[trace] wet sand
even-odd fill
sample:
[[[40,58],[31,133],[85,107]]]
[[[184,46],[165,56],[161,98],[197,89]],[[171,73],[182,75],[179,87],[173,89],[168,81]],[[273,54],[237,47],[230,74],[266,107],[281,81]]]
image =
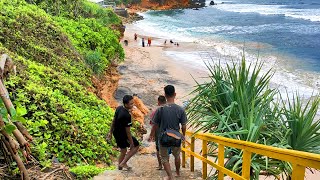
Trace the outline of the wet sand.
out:
[[[144,102],[147,106],[151,107],[155,106],[157,97],[164,94],[163,90],[164,86],[170,84],[175,86],[177,95],[176,100],[177,104],[182,105],[182,102],[190,98],[189,93],[193,90],[196,83],[193,78],[198,79],[206,76],[206,72],[202,72],[198,69],[194,68],[187,64],[182,63],[166,55],[165,50],[177,50],[184,51],[182,46],[177,47],[167,42],[167,46],[163,45],[164,39],[157,38],[153,37],[151,47],[142,47],[141,42],[141,34],[138,35],[137,41],[134,41],[134,30],[130,29],[131,25],[127,25],[123,40],[128,40],[128,46],[123,46],[125,51],[126,57],[124,62],[119,65],[119,71],[121,75],[121,78],[119,82],[119,87],[127,90],[138,95]]]
[[[193,77],[200,82],[204,81],[203,77],[207,76],[206,71],[182,62],[172,58],[166,54],[166,51],[177,51],[186,52],[195,46],[189,43],[185,43],[181,42],[179,47],[170,44],[168,40],[166,45],[163,44],[164,39],[153,37],[151,47],[141,47],[141,38],[144,37],[147,45],[147,36],[143,36],[143,34],[138,34],[138,39],[134,42],[134,34],[135,32],[134,25],[126,25],[126,30],[122,40],[128,40],[128,46],[123,45],[125,51],[126,57],[124,62],[119,64],[118,68],[121,75],[118,88],[123,92],[121,93],[137,94],[150,109],[150,110],[156,107],[157,99],[158,95],[164,95],[163,87],[170,84],[175,86],[177,95],[176,100],[177,104],[182,105],[183,101],[190,99],[190,92],[193,90],[196,83]],[[133,158],[129,164],[135,164],[140,158],[144,158],[144,163],[149,165],[147,169],[151,169],[150,165],[156,167],[156,157],[148,155],[155,153],[154,143],[150,143],[146,141],[148,134],[150,130],[149,119],[147,118],[145,123],[147,127],[148,133],[144,137],[142,143],[142,148],[138,156]],[[319,173],[313,174],[307,170],[306,179],[313,180],[319,179]],[[201,162],[196,159],[196,169],[201,170]],[[260,176],[260,179],[271,179],[271,177]],[[200,142],[199,143],[199,147],[201,147]],[[189,179],[198,178],[197,177],[195,177]]]

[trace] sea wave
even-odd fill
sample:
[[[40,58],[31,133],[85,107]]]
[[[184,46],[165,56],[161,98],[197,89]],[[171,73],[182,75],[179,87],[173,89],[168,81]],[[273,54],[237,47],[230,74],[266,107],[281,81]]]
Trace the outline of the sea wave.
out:
[[[224,11],[226,11],[244,13],[256,13],[264,15],[283,15],[289,17],[307,20],[313,21],[317,22],[320,21],[320,9],[307,9],[289,8],[288,6],[284,5],[269,5],[249,4],[231,4],[227,3],[229,4],[219,4],[215,6],[211,6],[210,8],[215,8]]]
[[[217,34],[221,33],[226,34],[239,34],[258,33],[262,33],[266,31],[273,31],[278,30],[284,32],[286,31],[301,34],[305,34],[309,35],[320,34],[320,26],[315,24],[307,24],[309,25],[303,24],[303,25],[288,23],[281,24],[277,23],[272,23],[274,24],[268,24],[249,26],[238,26],[226,25],[204,26],[200,27],[182,28],[178,28],[176,31],[186,33],[184,32],[195,33],[213,33]]]
[[[219,36],[219,32],[227,33],[254,33],[263,34],[264,31],[271,31],[269,30],[291,32],[303,34],[316,34],[320,32],[320,27],[314,24],[293,24],[289,22],[280,24],[275,23],[269,24],[247,26],[219,25],[196,27],[179,27],[172,23],[173,19],[167,18],[160,18],[146,14],[145,20],[137,22],[135,26],[140,28],[146,34],[165,39],[171,39],[180,41],[182,49],[185,42],[193,42],[195,48],[192,50],[180,51],[167,51],[165,54],[180,62],[196,68],[206,70],[204,62],[219,62],[223,64],[229,63],[233,60],[241,60],[241,56],[244,52],[248,62],[255,63],[259,59],[265,62],[262,72],[266,72],[271,68],[276,72],[271,81],[272,86],[279,88],[282,95],[288,92],[298,91],[306,97],[310,97],[319,92],[320,88],[319,73],[315,73],[301,70],[299,70],[300,64],[294,64],[294,57],[290,57],[289,55],[276,50],[276,47],[266,43],[256,42],[238,42],[223,38],[225,36]],[[297,60],[298,63],[304,63],[303,61]]]

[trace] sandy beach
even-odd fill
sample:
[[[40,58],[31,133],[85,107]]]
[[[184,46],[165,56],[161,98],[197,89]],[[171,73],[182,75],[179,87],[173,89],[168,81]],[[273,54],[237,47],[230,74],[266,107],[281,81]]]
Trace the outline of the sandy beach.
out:
[[[163,87],[170,84],[175,86],[177,95],[176,99],[178,104],[182,105],[182,102],[190,98],[190,93],[196,84],[194,78],[201,81],[202,77],[206,77],[206,72],[200,71],[199,69],[191,67],[190,65],[181,63],[165,54],[165,50],[178,50],[183,51],[183,47],[179,46],[179,47],[171,45],[168,41],[166,45],[163,45],[164,39],[160,39],[152,36],[152,42],[151,47],[142,47],[141,43],[141,39],[144,35],[134,31],[131,27],[135,25],[126,25],[126,30],[122,40],[128,40],[128,46],[123,46],[125,51],[126,57],[125,61],[118,66],[121,77],[119,84],[120,94],[122,90],[137,94],[147,106],[151,107],[156,105],[156,100],[158,96],[163,94]],[[134,40],[134,33],[138,33],[138,37],[137,41]]]
[[[176,103],[180,105],[185,101],[193,97],[190,94],[195,87],[196,83],[194,79],[200,82],[203,82],[207,76],[207,72],[202,68],[194,67],[187,63],[180,62],[166,54],[166,51],[175,51],[186,52],[195,46],[189,43],[185,43],[181,42],[179,47],[170,44],[167,39],[167,44],[162,43],[166,40],[164,39],[153,37],[151,47],[142,47],[141,42],[141,38],[144,37],[146,43],[148,37],[143,34],[143,32],[137,32],[133,24],[127,24],[123,39],[121,40],[125,51],[126,57],[124,62],[119,64],[118,69],[121,77],[119,81],[117,94],[119,103],[123,94],[136,94],[140,97],[150,110],[156,107],[156,100],[158,96],[163,94],[163,87],[170,84],[175,86],[177,95],[176,99]],[[147,134],[146,134],[142,143],[143,149],[139,154],[147,154],[155,152],[155,148],[152,144],[146,142]],[[307,179],[314,180],[319,178],[319,173],[314,174],[307,170],[306,173]],[[145,162],[149,162],[145,164],[154,164],[156,160],[152,158],[147,160],[143,158]],[[196,159],[196,168],[200,170],[201,168],[201,162]],[[149,119],[146,119],[147,130],[150,131],[149,123]],[[136,42],[134,39],[134,33],[138,33],[138,38]],[[269,177],[261,176],[260,179],[272,179]],[[126,47],[123,42],[125,40],[129,41]],[[136,163],[138,158],[132,158],[134,159],[132,163]],[[140,173],[138,170],[136,173]]]

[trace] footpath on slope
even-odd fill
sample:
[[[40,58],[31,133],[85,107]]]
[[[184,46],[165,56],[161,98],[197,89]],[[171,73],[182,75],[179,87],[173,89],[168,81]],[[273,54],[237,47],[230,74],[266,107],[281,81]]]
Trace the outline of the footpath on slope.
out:
[[[95,180],[159,180],[166,176],[166,172],[163,170],[157,170],[156,168],[158,164],[156,159],[155,150],[154,152],[155,146],[150,144],[148,148],[149,142],[146,141],[147,135],[145,135],[142,142],[142,146],[140,150],[128,163],[133,169],[131,171],[119,170],[110,170],[106,171],[102,174],[93,178]],[[182,180],[201,179],[201,172],[197,171],[191,173],[188,166],[185,168],[181,168],[181,176],[176,178],[176,180]],[[175,174],[174,161],[172,154],[170,157],[171,168],[174,175]],[[146,128],[149,130],[151,128]]]
[[[196,84],[190,74],[198,76],[202,76],[200,73],[187,66],[165,56],[164,49],[158,44],[163,43],[163,39],[158,42],[154,41],[153,40],[154,46],[141,48],[141,41],[140,37],[144,34],[139,34],[138,41],[134,41],[133,38],[134,30],[130,29],[131,25],[127,25],[123,40],[125,39],[129,41],[129,45],[124,47],[126,55],[125,63],[118,65],[118,70],[120,75],[120,79],[118,83],[118,89],[115,95],[119,103],[124,94],[138,94],[138,95],[150,110],[156,108],[157,96],[163,94],[163,87],[168,84],[173,84],[176,88],[177,95],[176,102],[181,105],[184,100],[188,99],[187,95],[193,87]],[[155,146],[153,142],[148,142],[147,140],[150,130],[149,119],[145,119],[145,123],[148,133],[144,135],[139,153],[129,160],[128,164],[133,167],[132,171],[123,171],[116,170],[108,171],[94,178],[95,180],[140,179],[161,179],[166,176],[165,170],[156,170],[157,162],[155,152]],[[187,165],[187,168],[181,168],[181,177],[175,179],[201,179],[201,175],[199,167],[196,172],[191,173]],[[173,156],[171,156],[170,160],[172,164],[171,168],[174,173],[175,169],[173,162]],[[117,166],[117,161],[113,163]],[[174,46],[172,47],[165,47],[168,48],[175,48]]]

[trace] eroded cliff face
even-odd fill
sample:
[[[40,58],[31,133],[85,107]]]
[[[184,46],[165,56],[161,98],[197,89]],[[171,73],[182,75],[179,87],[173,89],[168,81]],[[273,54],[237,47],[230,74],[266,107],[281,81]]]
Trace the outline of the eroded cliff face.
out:
[[[153,9],[162,10],[169,9],[184,8],[189,7],[190,4],[188,3],[191,1],[187,0],[141,0],[141,3],[139,4],[133,5],[129,8],[134,9],[140,10],[149,9]]]

